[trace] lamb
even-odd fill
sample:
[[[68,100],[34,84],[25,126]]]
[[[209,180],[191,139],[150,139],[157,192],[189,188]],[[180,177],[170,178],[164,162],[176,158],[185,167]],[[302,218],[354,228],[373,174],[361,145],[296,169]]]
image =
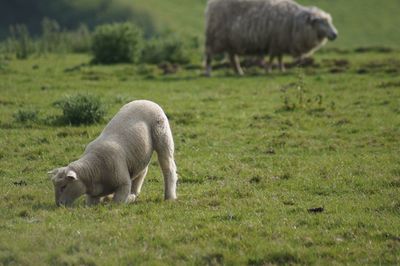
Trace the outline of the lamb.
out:
[[[86,194],[86,201],[88,205],[98,204],[101,198],[114,193],[113,201],[117,203],[132,203],[139,194],[144,180],[153,151],[155,150],[158,156],[158,160],[164,176],[164,199],[176,199],[176,187],[177,179],[176,166],[174,160],[174,143],[168,120],[160,106],[153,102],[145,100],[137,100],[124,105],[106,126],[100,135],[95,140],[88,144],[81,158],[71,163],[67,166],[55,169],[49,173],[55,189],[55,199],[57,206],[63,205],[69,206],[81,195]]]
[[[240,66],[238,55],[253,55],[260,56],[269,55],[268,71],[271,71],[273,61],[277,56],[281,72],[285,69],[282,60],[284,54],[292,55],[297,61],[312,54],[329,40],[335,40],[339,34],[334,26],[330,15],[317,7],[304,7],[292,0],[209,0],[206,9],[206,30],[205,43],[206,75],[210,77],[212,56],[219,53],[227,52],[232,66],[237,74],[243,75],[243,71]]]

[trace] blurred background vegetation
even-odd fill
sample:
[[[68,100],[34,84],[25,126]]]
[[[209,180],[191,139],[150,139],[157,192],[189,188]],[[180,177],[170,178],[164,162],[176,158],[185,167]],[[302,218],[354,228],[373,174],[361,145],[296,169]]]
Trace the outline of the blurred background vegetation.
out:
[[[34,1],[15,0],[0,2],[0,52],[8,52],[13,53],[19,58],[25,58],[33,53],[42,54],[53,52],[69,52],[86,53],[92,51],[91,42],[96,26],[106,24],[121,22],[127,22],[132,23],[141,30],[143,54],[143,63],[159,63],[164,61],[180,63],[201,60],[202,55],[204,35],[204,11],[207,0],[107,0],[38,0]],[[329,43],[324,49],[354,50],[358,48],[369,47],[381,48],[386,47],[397,48],[400,41],[400,37],[398,33],[400,1],[396,0],[365,0],[361,2],[357,0],[297,0],[301,4],[318,6],[332,14],[335,24],[339,31],[340,35],[337,41]],[[177,54],[170,56],[171,51]]]

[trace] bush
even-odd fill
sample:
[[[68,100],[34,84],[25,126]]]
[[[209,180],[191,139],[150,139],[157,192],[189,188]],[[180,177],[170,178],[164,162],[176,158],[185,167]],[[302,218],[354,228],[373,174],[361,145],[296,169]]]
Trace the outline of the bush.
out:
[[[62,122],[75,125],[86,124],[92,124],[101,121],[105,114],[105,110],[100,101],[99,98],[89,95],[78,94],[73,96],[69,96],[61,100],[54,103],[55,106],[61,108],[63,112],[63,116],[61,118]]]
[[[94,62],[107,64],[118,63],[129,63],[138,61],[143,43],[142,32],[138,27],[130,23],[115,23],[113,24],[107,24],[96,27],[92,40],[92,51],[94,55]]]
[[[35,110],[19,110],[13,114],[13,116],[16,122],[24,123],[29,122],[34,122],[38,120],[38,112]]]
[[[164,37],[166,38],[159,37],[148,41],[145,46],[142,53],[142,62],[152,64],[158,64],[162,62],[176,63],[181,64],[185,64],[190,62],[190,55],[188,45],[184,43],[182,39],[177,36]]]

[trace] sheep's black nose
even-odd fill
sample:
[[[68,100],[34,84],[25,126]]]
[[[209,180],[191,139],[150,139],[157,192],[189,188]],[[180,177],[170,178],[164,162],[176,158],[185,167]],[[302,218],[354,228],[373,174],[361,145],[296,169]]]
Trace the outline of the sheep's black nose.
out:
[[[329,38],[331,41],[335,40],[338,36],[338,34],[336,33],[332,33],[329,37]]]

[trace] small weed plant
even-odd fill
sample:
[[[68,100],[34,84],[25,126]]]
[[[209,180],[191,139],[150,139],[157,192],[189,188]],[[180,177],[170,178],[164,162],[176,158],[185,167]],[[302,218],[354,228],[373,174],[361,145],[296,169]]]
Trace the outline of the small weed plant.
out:
[[[20,109],[13,114],[14,120],[19,123],[21,123],[34,122],[38,120],[38,112],[37,110],[27,109]]]
[[[96,123],[102,120],[106,112],[100,100],[96,97],[91,95],[77,94],[78,95],[68,96],[61,100],[54,103],[55,106],[62,109],[63,114],[60,118],[60,121],[66,124],[78,125],[85,124],[87,125]]]

